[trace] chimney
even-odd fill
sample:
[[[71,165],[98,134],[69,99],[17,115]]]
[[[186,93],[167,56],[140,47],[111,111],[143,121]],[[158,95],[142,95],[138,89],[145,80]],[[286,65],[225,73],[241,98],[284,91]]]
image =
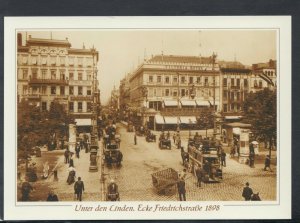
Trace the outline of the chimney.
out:
[[[18,46],[22,46],[22,35],[23,34],[19,33],[17,35],[17,44]]]

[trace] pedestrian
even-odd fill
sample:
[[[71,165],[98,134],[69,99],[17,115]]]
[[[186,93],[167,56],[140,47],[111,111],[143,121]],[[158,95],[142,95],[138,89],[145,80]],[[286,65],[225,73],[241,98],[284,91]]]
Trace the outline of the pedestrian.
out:
[[[177,149],[181,149],[181,140],[180,136],[178,136],[177,143]]]
[[[47,160],[43,166],[43,174],[42,177],[41,175],[42,179],[47,179],[49,175],[49,170],[50,168],[48,163]]]
[[[33,187],[31,185],[27,180],[27,178],[25,182],[23,182],[21,190],[22,190],[22,201],[29,201],[29,196],[31,191],[33,191]]]
[[[79,156],[81,148],[79,143],[78,142],[75,149],[76,155],[76,156],[79,160],[80,157]]]
[[[68,170],[68,175],[67,182],[69,185],[75,182],[76,170],[74,167],[69,167]]]
[[[253,193],[252,189],[249,187],[249,183],[247,182],[246,182],[245,186],[246,185],[243,190],[242,196],[244,197],[245,201],[250,201],[251,197]]]
[[[48,195],[47,200],[48,201],[58,201],[58,198],[56,194],[51,190]]]
[[[254,153],[250,153],[249,156],[249,164],[251,168],[254,168],[254,162],[255,154]]]
[[[135,132],[134,137],[134,145],[137,145],[137,137]]]
[[[179,180],[177,184],[178,192],[179,196],[179,200],[182,201],[186,201],[186,195],[185,182],[184,180],[180,175],[179,173]]]
[[[174,132],[173,137],[173,141],[175,145],[176,139],[176,132]]]
[[[195,170],[195,174],[197,178],[197,187],[201,187],[202,177],[204,177],[204,175],[203,171],[201,167],[201,165],[198,165]]]
[[[226,154],[223,148],[221,151],[221,162],[222,166],[226,167]]]
[[[74,167],[74,163],[73,156],[74,155],[70,154],[69,163],[69,167]]]
[[[70,157],[69,159],[70,155],[70,152],[68,148],[67,148],[64,153],[65,161],[65,163],[69,163]]]
[[[184,181],[187,175],[187,170],[184,168],[180,175],[180,176]]]
[[[270,171],[272,171],[271,166],[270,168],[271,162],[270,157],[271,156],[267,155],[265,160],[265,164],[264,171],[268,170],[267,169],[268,167]]]
[[[84,184],[82,180],[81,182],[81,177],[78,177],[78,181],[76,181],[76,183],[74,185],[74,191],[77,196],[77,200],[82,201],[82,194],[84,190]]]

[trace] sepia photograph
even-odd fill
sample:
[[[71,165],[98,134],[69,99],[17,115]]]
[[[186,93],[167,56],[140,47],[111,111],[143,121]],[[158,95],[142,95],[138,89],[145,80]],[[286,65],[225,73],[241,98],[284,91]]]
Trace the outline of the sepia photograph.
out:
[[[47,219],[92,220],[209,219],[291,219],[291,58],[291,16],[215,16],[197,17],[39,17],[10,17],[5,19],[4,52],[4,130],[4,220],[38,220]]]
[[[41,30],[16,30],[16,104],[17,124],[16,161],[17,203],[30,202],[137,201],[278,201],[278,176],[279,160],[277,137],[278,85],[278,30],[274,29],[114,29]]]

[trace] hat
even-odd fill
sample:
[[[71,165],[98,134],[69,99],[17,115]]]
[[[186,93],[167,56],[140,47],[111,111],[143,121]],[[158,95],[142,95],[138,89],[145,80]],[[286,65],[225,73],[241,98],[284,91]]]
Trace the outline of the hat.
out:
[[[246,182],[246,186],[249,186],[249,182]]]

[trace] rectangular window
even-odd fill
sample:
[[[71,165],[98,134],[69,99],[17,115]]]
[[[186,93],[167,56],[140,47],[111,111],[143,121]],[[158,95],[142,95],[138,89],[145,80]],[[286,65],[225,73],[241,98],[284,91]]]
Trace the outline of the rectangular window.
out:
[[[185,83],[185,77],[183,75],[181,78],[181,83]]]
[[[237,85],[236,83],[237,87],[240,87],[240,79],[235,80],[237,81]]]
[[[51,88],[51,93],[52,95],[56,95],[56,88],[57,87],[53,86]]]
[[[168,83],[170,82],[169,77],[165,77],[165,83],[169,84]]]
[[[32,77],[33,79],[37,79],[37,69],[32,69]]]
[[[74,80],[74,73],[72,72],[70,73],[69,74],[69,80]]]
[[[23,79],[27,79],[28,77],[28,70],[23,70]]]
[[[262,81],[259,81],[259,88],[260,88],[264,87],[262,85]]]
[[[87,87],[87,95],[91,95],[91,87]]]
[[[56,65],[56,57],[52,56],[51,55],[50,61],[51,65]]]
[[[73,66],[74,64],[74,57],[69,57],[68,60],[70,66]]]
[[[223,104],[223,111],[226,112],[227,112],[227,104]]]
[[[82,80],[82,73],[78,73],[78,80]]]
[[[234,111],[234,103],[232,103],[231,106],[231,111]]]
[[[42,102],[42,110],[45,111],[47,110],[47,102]]]
[[[177,97],[177,90],[173,90],[173,97]]]
[[[47,87],[46,86],[42,86],[42,90],[41,88],[42,94],[46,95],[44,94],[47,94]]]
[[[205,77],[205,79],[204,86],[208,86],[208,77]]]
[[[87,73],[87,80],[92,80],[92,75],[89,71],[89,73]]]
[[[28,86],[24,85],[23,88],[23,95],[26,95],[28,92]]]
[[[69,95],[74,95],[74,87],[73,86],[69,86]]]
[[[244,87],[248,87],[248,80],[246,79],[244,79]]]
[[[65,95],[65,87],[64,86],[60,86],[60,95]]]
[[[197,77],[197,82],[196,80],[197,84],[200,84],[201,80],[201,77]]]
[[[42,79],[47,79],[47,70],[43,69],[42,72]]]
[[[51,70],[51,79],[56,79],[56,70]]]
[[[226,87],[227,87],[227,78],[224,78],[223,81],[223,86]]]
[[[78,102],[78,112],[82,112],[82,102]]]
[[[65,57],[60,57],[60,64],[61,66],[65,66]]]
[[[161,76],[157,76],[157,82],[160,83],[161,83]]]
[[[165,96],[169,96],[170,90],[169,89],[165,89]]]
[[[237,94],[237,100],[240,100],[240,92],[235,93]]]
[[[32,65],[37,65],[37,57],[36,56],[32,56],[31,59]]]
[[[47,65],[47,57],[43,56],[41,60],[41,64],[43,65]]]
[[[156,87],[155,89],[154,87],[153,94],[155,98],[157,95]]]
[[[235,85],[234,82],[235,84],[234,78],[231,78],[231,86],[235,86]]]
[[[153,76],[151,74],[149,77],[149,82],[152,83],[153,81]]]
[[[69,102],[69,111],[72,112],[74,111],[74,102]]]
[[[186,93],[186,90],[185,89],[181,89],[181,96],[184,97]]]
[[[83,95],[83,90],[82,86],[78,86],[78,95]]]
[[[177,81],[178,81],[176,76],[174,77],[173,78],[173,83],[177,83]]]
[[[193,77],[189,77],[189,83],[192,84],[193,82]]]
[[[87,112],[91,112],[92,110],[92,103],[91,102],[87,102]]]
[[[65,71],[60,71],[60,80],[65,80]]]
[[[231,100],[234,100],[234,92],[231,92]]]
[[[237,111],[241,110],[240,109],[240,104],[237,104]]]
[[[78,66],[82,66],[83,62],[83,58],[82,57],[78,57]]]
[[[227,100],[227,91],[225,89],[223,92],[223,99],[226,100]]]

